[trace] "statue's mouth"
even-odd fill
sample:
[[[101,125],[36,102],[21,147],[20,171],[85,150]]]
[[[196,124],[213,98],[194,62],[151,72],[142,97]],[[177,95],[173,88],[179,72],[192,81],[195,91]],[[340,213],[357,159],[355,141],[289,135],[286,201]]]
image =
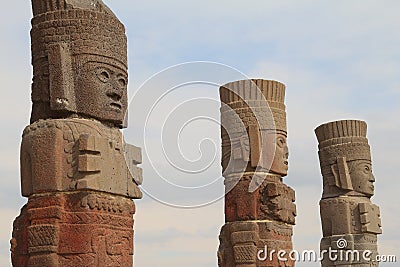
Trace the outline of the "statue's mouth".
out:
[[[106,94],[110,99],[112,102],[110,103],[110,107],[114,110],[119,112],[122,111],[122,103],[120,101],[122,96],[114,92],[110,92]]]
[[[112,108],[118,111],[121,111],[122,109],[122,104],[118,102],[112,102],[110,105]]]
[[[370,188],[373,192],[375,188],[375,186],[374,185],[370,185]]]

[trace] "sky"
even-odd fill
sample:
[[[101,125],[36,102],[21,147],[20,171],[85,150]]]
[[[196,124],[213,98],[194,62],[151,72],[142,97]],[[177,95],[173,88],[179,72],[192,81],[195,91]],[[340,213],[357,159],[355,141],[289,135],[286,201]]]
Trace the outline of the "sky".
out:
[[[289,152],[289,174],[283,181],[296,190],[297,215],[293,239],[295,250],[318,250],[321,233],[318,203],[321,197],[322,187],[314,129],[322,123],[342,119],[360,119],[368,122],[368,136],[371,146],[376,190],[372,201],[380,206],[383,229],[383,234],[379,236],[379,253],[400,257],[400,233],[397,228],[400,224],[400,209],[397,198],[400,181],[397,176],[400,127],[400,34],[398,30],[400,1],[351,0],[321,1],[314,0],[278,1],[225,1],[187,1],[167,0],[129,1],[107,0],[106,2],[125,25],[128,38],[129,70],[129,94],[131,101],[129,112],[129,128],[124,131],[126,141],[144,148],[144,199],[136,201],[137,211],[135,218],[135,266],[144,267],[157,266],[170,267],[185,266],[200,267],[217,266],[218,231],[224,222],[220,151],[218,84],[248,77],[278,80],[286,85],[286,97]],[[32,69],[30,62],[30,19],[32,15],[29,1],[8,1],[0,11],[0,79],[2,85],[0,103],[0,119],[2,123],[0,134],[0,175],[2,182],[0,189],[0,266],[10,266],[9,243],[13,221],[26,201],[20,194],[19,149],[23,129],[29,124]],[[320,266],[316,263],[299,263],[295,266]],[[381,266],[394,266],[397,264],[381,264]]]

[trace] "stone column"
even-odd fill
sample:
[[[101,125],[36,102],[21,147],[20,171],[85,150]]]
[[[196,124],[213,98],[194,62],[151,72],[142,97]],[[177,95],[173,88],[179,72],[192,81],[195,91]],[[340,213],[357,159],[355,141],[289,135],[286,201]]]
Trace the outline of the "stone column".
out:
[[[222,164],[225,181],[225,224],[221,229],[218,259],[220,267],[294,266],[288,255],[292,248],[292,228],[295,223],[296,210],[294,190],[282,182],[283,177],[287,175],[288,167],[288,156],[286,118],[284,101],[285,93],[285,86],[278,81],[260,80],[246,80],[229,83],[220,87],[221,108]],[[284,250],[289,261],[280,261],[276,255],[279,250]]]
[[[33,71],[31,124],[24,130],[20,156],[22,195],[28,198],[28,202],[21,210],[21,214],[15,219],[11,243],[12,260],[13,266],[41,267],[46,266],[133,266],[133,230],[135,205],[132,199],[140,199],[142,194],[138,186],[142,181],[142,171],[137,165],[141,163],[141,149],[125,143],[120,128],[126,127],[127,95],[127,46],[124,26],[101,0],[92,1],[52,0],[32,0],[33,14],[31,35],[32,39],[32,57]]]
[[[323,178],[323,194],[320,203],[320,210],[323,233],[323,237],[321,241],[321,251],[338,250],[331,259],[327,253],[322,262],[322,267],[335,266],[376,266],[378,265],[362,255],[365,252],[371,251],[370,259],[374,259],[377,254],[377,235],[382,233],[379,207],[373,204],[370,199],[374,194],[374,185],[375,179],[372,172],[370,149],[366,136],[367,126],[366,122],[355,120],[344,120],[332,122],[319,126],[315,131],[319,144],[319,155],[321,171]],[[356,251],[355,257],[350,255],[350,251]]]

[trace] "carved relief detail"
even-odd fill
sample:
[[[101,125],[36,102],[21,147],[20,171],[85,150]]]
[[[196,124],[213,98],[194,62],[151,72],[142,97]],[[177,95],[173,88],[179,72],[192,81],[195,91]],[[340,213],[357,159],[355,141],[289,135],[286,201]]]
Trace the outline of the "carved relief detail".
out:
[[[59,228],[53,225],[34,225],[28,227],[28,247],[29,253],[44,252],[56,252],[58,243],[58,232]]]
[[[31,197],[26,208],[22,210],[18,221],[14,224],[13,239],[13,262],[15,266],[24,266],[24,262],[28,262],[27,266],[33,266],[37,267],[46,266],[132,266],[133,244],[133,224],[134,202],[127,198],[96,193],[76,192],[68,194],[62,193]],[[62,204],[55,207],[54,203]],[[25,249],[22,244],[27,244]]]
[[[282,223],[270,221],[248,221],[246,222],[233,222],[227,223],[222,227],[220,235],[220,244],[218,252],[219,266],[223,267],[240,266],[244,265],[245,266],[293,266],[294,262],[290,261],[286,262],[277,260],[279,259],[274,255],[271,261],[270,256],[263,260],[258,259],[259,251],[264,251],[266,245],[269,251],[276,250],[285,250],[288,254],[292,249],[292,244],[291,240],[292,236],[292,227]],[[260,255],[261,259],[265,255]]]
[[[361,229],[363,233],[381,234],[382,232],[381,227],[380,210],[378,206],[371,203],[359,203],[360,221],[362,226]]]
[[[273,183],[268,183],[263,187],[261,189],[261,209],[264,213],[272,215],[277,221],[281,221],[290,224],[295,224],[296,209],[295,200],[295,192],[293,189],[282,183],[281,184]]]
[[[128,211],[131,215],[135,213],[135,208],[134,203],[130,200],[124,200],[118,199],[112,196],[100,195],[90,194],[82,199],[81,203],[82,207],[88,207],[93,210],[95,209],[100,210],[116,213],[120,213]]]
[[[39,121],[27,127],[24,133],[21,149],[21,169],[24,170],[21,175],[24,196],[28,196],[34,193],[53,191],[63,191],[79,189],[90,189],[127,196],[134,198],[142,198],[138,185],[142,182],[142,170],[136,165],[141,164],[141,155],[140,148],[124,143],[122,135],[118,129],[105,126],[98,122],[84,119],[64,119],[62,120],[51,120]],[[42,158],[52,159],[43,163]]]

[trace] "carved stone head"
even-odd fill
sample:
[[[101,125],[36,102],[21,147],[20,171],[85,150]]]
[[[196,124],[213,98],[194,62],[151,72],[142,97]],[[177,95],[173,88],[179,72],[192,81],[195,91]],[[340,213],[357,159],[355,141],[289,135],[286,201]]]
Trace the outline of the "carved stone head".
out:
[[[365,160],[356,160],[348,163],[349,167],[349,172],[352,182],[352,186],[355,191],[371,196],[374,195],[374,186],[375,178],[372,172],[372,165],[371,161]]]
[[[119,127],[123,127],[127,108],[127,44],[124,26],[101,0],[63,0],[59,1],[43,0],[32,0],[34,17],[32,21],[31,37],[32,41],[32,62],[34,69],[34,73],[32,89],[32,99],[33,103],[31,123],[40,119],[55,118],[64,118],[74,116],[92,118]]]
[[[271,168],[271,172],[284,176],[286,176],[288,171],[288,161],[289,153],[287,143],[287,138],[286,133],[282,132],[277,132],[271,134],[275,135],[275,153],[274,158],[272,162]]]
[[[75,91],[79,98],[76,98],[76,108],[80,113],[103,120],[107,120],[116,123],[122,123],[127,109],[127,88],[128,76],[126,68],[125,68],[115,60],[104,58],[88,58],[84,56],[76,71],[75,82],[76,87]]]
[[[356,120],[344,120],[327,123],[320,126],[315,130],[319,144],[319,154],[321,170],[324,182],[324,196],[333,196],[345,194],[350,195],[362,195],[370,197],[374,194],[374,185],[375,179],[372,170],[370,148],[366,137],[367,129],[367,125],[365,122]]]
[[[224,170],[228,167],[227,159],[232,155],[230,159],[234,161],[232,165],[240,165],[238,160],[246,162],[244,170],[249,171],[264,171],[286,176],[288,169],[288,157],[286,116],[284,100],[285,96],[285,85],[279,82],[268,80],[255,79],[232,82],[220,87],[220,96],[222,104],[221,111],[223,154],[223,159],[222,163]]]

